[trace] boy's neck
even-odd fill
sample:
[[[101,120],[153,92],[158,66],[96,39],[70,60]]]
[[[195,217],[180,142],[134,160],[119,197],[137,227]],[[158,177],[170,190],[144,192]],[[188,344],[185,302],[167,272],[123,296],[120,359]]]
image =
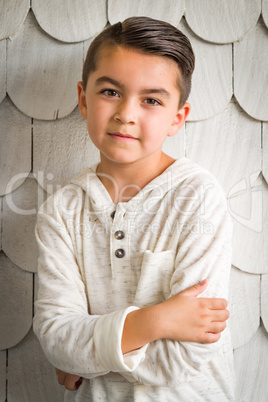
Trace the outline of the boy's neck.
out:
[[[136,195],[149,183],[158,176],[162,174],[175,160],[169,156],[162,152],[161,153],[158,158],[154,158],[148,162],[147,158],[131,163],[126,164],[113,162],[104,158],[101,154],[101,161],[97,169],[97,175],[105,187],[114,203],[123,202],[127,202]]]

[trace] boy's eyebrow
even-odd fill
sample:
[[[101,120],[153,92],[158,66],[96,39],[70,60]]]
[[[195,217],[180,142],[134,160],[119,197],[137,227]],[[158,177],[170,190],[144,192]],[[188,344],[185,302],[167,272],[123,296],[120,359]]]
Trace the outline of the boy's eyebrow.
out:
[[[159,87],[161,88],[146,88],[140,91],[142,92],[139,93],[144,94],[160,94],[167,98],[170,98],[171,95],[170,94],[166,89]],[[118,87],[122,89],[126,88],[125,87],[123,84],[116,80],[110,77],[106,76],[100,76],[96,81],[96,85],[99,85],[103,83],[109,83]]]
[[[114,79],[110,77],[106,76],[103,76],[99,77],[96,81],[96,85],[99,85],[103,83],[110,83],[120,88],[124,89],[124,85],[121,84],[121,83]]]

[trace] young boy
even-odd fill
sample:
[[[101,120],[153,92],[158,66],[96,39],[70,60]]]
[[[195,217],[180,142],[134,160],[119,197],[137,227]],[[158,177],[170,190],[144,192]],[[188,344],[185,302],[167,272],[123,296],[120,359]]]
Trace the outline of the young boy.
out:
[[[78,83],[79,108],[87,123],[90,138],[100,151],[100,163],[84,171],[68,185],[49,198],[39,212],[36,234],[40,248],[39,269],[39,291],[34,322],[34,329],[49,360],[57,369],[59,383],[67,387],[65,401],[233,401],[233,382],[232,353],[229,330],[225,328],[229,313],[226,309],[230,266],[231,226],[221,188],[211,174],[185,158],[175,160],[162,152],[161,147],[166,137],[175,135],[183,125],[190,111],[190,106],[186,101],[190,91],[191,77],[194,67],[194,55],[188,39],[174,27],[164,22],[143,17],[127,19],[104,30],[91,44],[84,64],[83,81]]]

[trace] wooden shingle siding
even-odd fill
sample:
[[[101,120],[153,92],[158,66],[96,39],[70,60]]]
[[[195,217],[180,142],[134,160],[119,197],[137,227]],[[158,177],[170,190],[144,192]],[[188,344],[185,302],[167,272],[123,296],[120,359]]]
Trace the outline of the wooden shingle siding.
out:
[[[261,123],[251,118],[243,112],[234,100],[227,105],[223,112],[215,115],[208,119],[197,122],[186,122],[186,155],[198,163],[212,172],[217,178],[223,187],[228,197],[232,197],[237,194],[236,187],[238,185],[241,192],[240,183],[245,178],[257,171],[261,172],[261,160],[262,156],[261,141]]]
[[[77,98],[76,83],[80,79],[83,61],[83,43],[72,44],[68,44],[54,40],[43,32],[37,22],[32,12],[29,13],[19,33],[14,40],[8,42],[7,53],[8,51],[7,68],[7,91],[10,97],[17,108],[27,115],[37,119],[52,120],[64,117],[72,112],[77,104]]]
[[[0,40],[0,103],[2,102],[6,95],[6,40],[4,39],[5,40]]]
[[[267,185],[268,183],[268,123],[263,123],[262,141],[263,151],[262,170],[263,175]]]
[[[242,271],[233,266],[232,268],[230,282],[230,296],[229,301],[230,317],[229,324],[232,330],[232,340],[233,348],[236,349],[241,347],[247,343],[257,331],[260,324],[260,292],[259,292],[261,281],[261,275],[253,275]]]
[[[267,368],[268,354],[268,335],[261,322],[257,331],[248,343],[234,351],[234,357],[236,377],[236,388],[237,402],[267,402],[267,394],[268,372]]]
[[[1,285],[0,300],[1,310],[0,325],[1,329],[0,350],[11,348],[18,344],[26,335],[30,330],[32,322],[32,309],[33,287],[33,274],[27,272],[17,267],[1,252],[0,255],[0,281]]]
[[[106,0],[80,0],[76,2],[72,0],[57,0],[56,5],[54,0],[32,0],[32,9],[40,26],[47,34],[60,41],[65,42],[81,42],[94,36],[104,28],[107,23],[106,12]]]
[[[263,274],[268,273],[268,250],[267,245],[268,227],[267,223],[268,211],[268,193],[267,184],[262,180],[257,180],[256,186],[250,188],[248,177],[244,185],[248,187],[244,189],[237,196],[229,200],[229,205],[232,212],[234,225],[233,238],[233,264],[240,269],[248,273]]]
[[[84,168],[89,160],[93,163],[99,161],[99,152],[89,138],[87,131],[86,121],[82,117],[78,108],[66,118],[54,121],[49,124],[47,122],[39,120],[34,120],[33,125],[33,169],[36,179],[46,192],[50,194],[56,191],[58,184],[65,185]]]
[[[8,383],[8,402],[29,402],[59,402],[63,401],[64,389],[58,385],[55,370],[46,359],[37,339],[31,330],[18,346],[16,348],[12,348],[9,352]]]
[[[7,97],[0,105],[0,119],[1,123],[0,128],[0,139],[1,143],[0,152],[0,168],[1,174],[0,191],[0,195],[8,194],[16,189],[24,182],[31,170],[31,119],[19,111],[10,101]]]
[[[226,191],[227,203],[233,222],[233,251],[229,306],[231,313],[229,324],[232,333],[236,378],[236,402],[268,402],[268,392],[268,184],[268,0],[83,0],[76,2],[69,0],[0,0],[0,252],[0,402],[58,402],[63,400],[63,389],[58,385],[54,369],[47,361],[32,331],[33,301],[36,296],[38,285],[36,275],[38,253],[34,233],[37,210],[49,194],[64,185],[81,170],[99,160],[98,152],[88,137],[86,125],[78,110],[76,83],[81,80],[82,66],[90,42],[106,25],[138,14],[167,21],[177,26],[190,37],[196,56],[196,68],[193,78],[192,92],[189,99],[192,109],[186,126],[177,135],[166,140],[163,150],[175,158],[186,156],[212,172]]]
[[[264,326],[267,332],[268,332],[268,302],[267,304],[268,297],[268,274],[265,274],[261,275],[261,318]]]
[[[185,13],[187,22],[195,34],[208,42],[223,44],[230,43],[240,40],[254,27],[261,13],[261,0],[218,0],[214,1],[206,0],[188,0],[186,3],[186,11]]]
[[[0,13],[0,40],[5,38],[12,37],[17,34],[17,32],[20,28],[26,17],[30,8],[30,0],[1,0],[0,5],[1,12]]]
[[[6,396],[6,351],[4,350],[2,351],[0,351],[0,402],[5,402]]]
[[[267,103],[264,101],[268,99],[268,41],[267,29],[261,18],[252,31],[242,40],[234,44],[234,93],[236,98],[243,109],[251,116],[256,119],[261,120],[268,121],[268,110]]]
[[[210,44],[199,38],[195,35],[182,19],[179,27],[189,38],[193,47],[196,59],[196,64],[192,82],[192,90],[189,99],[192,109],[189,118],[190,121],[204,120],[224,110],[231,98],[233,93],[232,86],[232,45],[224,45]]]
[[[26,271],[36,272],[37,266],[38,251],[34,231],[36,220],[36,214],[39,208],[46,199],[46,195],[42,189],[34,178],[27,178],[25,182],[16,190],[4,198],[3,207],[3,221],[2,244],[3,250],[13,263],[19,266]]]

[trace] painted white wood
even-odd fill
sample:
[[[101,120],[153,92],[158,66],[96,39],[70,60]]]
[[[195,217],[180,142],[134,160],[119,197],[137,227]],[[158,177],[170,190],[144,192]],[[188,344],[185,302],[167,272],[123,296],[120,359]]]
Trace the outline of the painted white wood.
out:
[[[76,83],[81,79],[81,75],[83,60],[83,43],[73,44],[64,44],[51,38],[44,33],[40,28],[31,12],[29,13],[19,35],[12,41],[8,41],[7,64],[7,90],[9,95],[16,106],[25,114],[34,118],[48,120],[52,120],[63,117],[71,113],[77,105],[77,96]]]
[[[58,402],[64,400],[64,387],[61,387],[58,383],[54,367],[47,361],[37,339],[31,330],[25,339],[14,348],[9,351],[8,384],[8,401],[11,402],[27,401],[50,402]]]
[[[175,136],[171,137],[167,137],[164,142],[162,149],[165,153],[172,157],[172,158],[177,159],[185,156],[185,126],[183,126],[180,130]]]
[[[268,386],[267,388],[268,378],[267,362],[268,360],[268,335],[263,326],[261,324],[258,331],[252,339],[244,346],[234,351],[234,359],[236,379],[236,402],[267,402],[268,398]]]
[[[265,274],[261,276],[261,317],[266,330],[268,333],[268,274]]]
[[[3,201],[3,197],[0,197],[0,250],[2,250],[2,209]]]
[[[41,28],[51,36],[63,42],[79,42],[87,39],[93,36],[104,28],[107,22],[106,13],[106,0],[80,0],[79,2],[75,2],[72,0],[50,0],[32,0],[32,9]]]
[[[258,274],[268,274],[268,250],[267,246],[268,230],[268,187],[260,174],[256,180],[252,174],[245,182],[241,181],[241,194],[237,186],[237,195],[228,200],[229,209],[233,218],[234,227],[233,232],[233,254],[232,261],[235,266],[246,272]],[[250,189],[250,181],[255,183]]]
[[[265,23],[268,29],[268,0],[262,0],[262,16]]]
[[[27,15],[30,8],[30,0],[0,0],[0,39],[7,38],[14,35],[20,28]]]
[[[30,329],[32,322],[32,292],[33,278],[31,274],[22,270],[16,266],[1,252],[0,255],[0,281],[1,285],[0,300],[0,325],[1,329],[0,346],[0,350],[8,349],[14,346],[23,339]]]
[[[230,279],[229,292],[229,301],[228,308],[230,312],[229,324],[232,336],[232,340],[233,348],[236,349],[246,344],[252,337],[256,333],[260,323],[260,284],[261,280],[260,275],[254,275],[246,273],[232,266]]]
[[[235,102],[231,102],[223,112],[209,119],[203,121],[186,123],[186,136],[185,138],[186,156],[212,172],[217,178],[223,187],[227,195],[231,197],[237,184],[257,171],[261,172],[261,157],[262,153],[261,146],[261,123],[247,116]]]
[[[108,19],[111,24],[113,24],[119,21],[123,21],[127,18],[135,16],[146,16],[151,18],[160,19],[170,23],[173,25],[177,26],[184,12],[185,4],[184,0],[179,1],[175,0],[136,0],[132,1],[116,0],[108,0]]]
[[[209,42],[220,43],[231,43],[240,40],[248,31],[254,27],[259,17],[261,10],[261,0],[219,0],[215,1],[207,0],[187,0],[185,14],[188,23],[196,35]]]
[[[35,176],[40,185],[50,194],[54,192],[59,188],[65,185],[83,169],[90,166],[99,161],[99,152],[90,139],[87,130],[86,121],[81,117],[79,109],[77,108],[72,114],[64,119],[57,120],[52,122],[47,122],[38,120],[34,120],[33,127],[33,131],[34,135],[33,140],[34,145],[33,168]]]
[[[262,169],[262,173],[267,184],[268,184],[268,123],[263,123],[263,134],[262,138],[263,152],[263,158],[262,162],[263,164]]]
[[[0,402],[5,402],[6,398],[6,351],[0,351]]]
[[[185,22],[182,20],[179,25],[179,29],[190,39],[196,58],[195,68],[192,79],[192,89],[188,100],[192,107],[189,117],[189,121],[194,121],[206,119],[218,113],[223,111],[228,104],[232,96],[232,49],[231,45],[213,45],[201,40],[193,34]]]
[[[261,20],[260,20],[253,30],[239,42],[234,44],[234,93],[241,107],[251,116],[256,119],[261,120],[268,121],[268,44],[268,33],[267,28]]]
[[[34,232],[36,221],[36,214],[39,208],[46,198],[46,194],[37,183],[35,179],[29,178],[18,189],[4,198],[3,207],[3,225],[2,242],[3,250],[13,263],[17,265],[24,270],[32,272],[36,272],[38,255],[38,250]]]
[[[0,105],[0,141],[1,145],[0,150],[0,170],[1,174],[0,187],[0,196],[9,193],[19,187],[24,181],[28,175],[31,169],[31,119],[23,114],[6,98]]]
[[[6,40],[1,40],[0,43],[0,103],[3,101],[6,95]]]

